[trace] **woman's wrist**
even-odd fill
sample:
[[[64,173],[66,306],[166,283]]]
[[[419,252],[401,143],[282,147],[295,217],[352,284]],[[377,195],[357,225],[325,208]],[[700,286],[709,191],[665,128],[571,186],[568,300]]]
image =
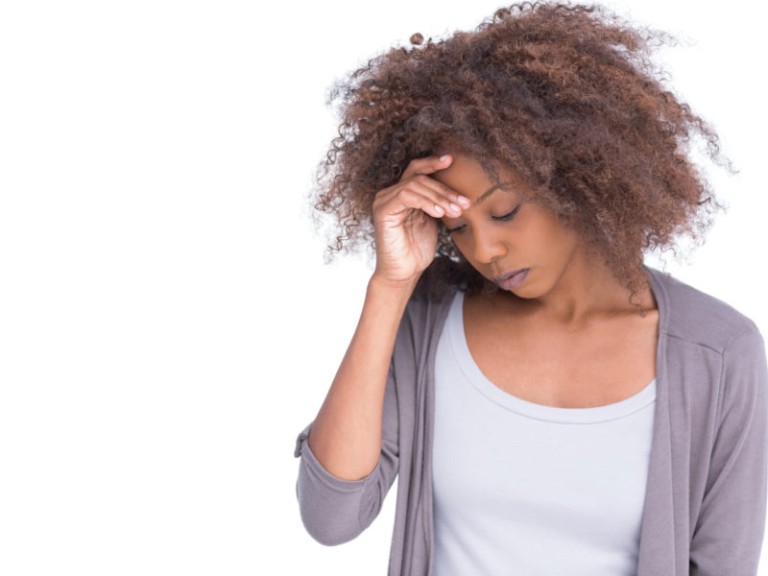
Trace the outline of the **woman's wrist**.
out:
[[[369,295],[385,295],[389,298],[397,300],[401,299],[407,302],[415,289],[419,278],[418,276],[411,279],[399,280],[394,280],[380,275],[374,272],[369,281],[368,286],[368,291]]]

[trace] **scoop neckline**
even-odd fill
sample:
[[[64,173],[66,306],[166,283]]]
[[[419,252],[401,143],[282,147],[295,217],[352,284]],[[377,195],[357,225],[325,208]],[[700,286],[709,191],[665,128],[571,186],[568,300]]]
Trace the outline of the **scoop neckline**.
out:
[[[458,290],[455,295],[448,314],[447,324],[450,346],[457,359],[463,375],[473,388],[487,399],[502,408],[533,419],[545,421],[572,424],[593,424],[627,417],[654,403],[656,398],[656,382],[655,378],[641,390],[630,396],[617,402],[599,406],[570,408],[546,405],[528,401],[503,390],[487,378],[475,361],[470,352],[464,329],[463,312],[464,293]]]

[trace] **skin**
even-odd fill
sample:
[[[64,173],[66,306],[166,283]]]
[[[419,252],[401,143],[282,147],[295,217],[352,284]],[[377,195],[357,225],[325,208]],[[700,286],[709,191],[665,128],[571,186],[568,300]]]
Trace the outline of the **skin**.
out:
[[[525,198],[523,186],[511,170],[500,170],[504,187],[489,193],[494,186],[477,161],[460,153],[412,160],[399,182],[378,192],[373,205],[377,265],[369,282],[359,324],[310,433],[309,444],[318,461],[332,474],[348,481],[362,478],[373,472],[380,454],[383,401],[388,369],[400,320],[421,274],[434,258],[439,220],[454,232],[453,239],[465,258],[486,278],[493,279],[517,269],[530,269],[524,281],[512,291],[500,291],[491,296],[477,294],[465,299],[464,320],[468,345],[478,366],[495,385],[528,401],[564,407],[584,407],[616,402],[640,390],[654,378],[658,317],[651,292],[647,287],[636,296],[641,309],[631,302],[629,293],[581,239],[546,209]]]
[[[468,345],[477,364],[493,383],[511,394],[536,403],[569,408],[598,406],[622,400],[638,392],[655,378],[655,358],[658,324],[658,314],[648,285],[638,296],[644,308],[643,314],[630,300],[630,294],[573,230],[561,223],[551,211],[529,200],[532,194],[512,171],[500,170],[503,188],[495,187],[478,162],[467,156],[455,155],[451,166],[435,174],[435,179],[470,199],[472,205],[459,216],[442,218],[463,256],[487,278],[492,280],[514,270],[529,269],[524,281],[511,291],[500,291],[491,296],[476,294],[465,299],[464,320]]]

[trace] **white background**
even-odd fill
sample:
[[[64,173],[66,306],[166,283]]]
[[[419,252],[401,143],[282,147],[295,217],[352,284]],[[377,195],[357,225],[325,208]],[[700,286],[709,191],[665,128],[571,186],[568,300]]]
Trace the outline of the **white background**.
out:
[[[270,3],[221,1],[43,2],[28,0],[0,5],[0,573],[5,575],[204,574],[385,574],[390,537],[392,502],[370,530],[349,545],[324,549],[302,531],[295,499],[294,437],[315,415],[355,324],[369,269],[361,257],[324,265],[324,240],[312,234],[306,198],[313,172],[334,132],[336,121],[324,100],[333,81],[393,43],[403,44],[414,31],[436,37],[457,28],[472,28],[499,6],[496,1],[450,2],[426,1]],[[663,54],[677,91],[720,131],[726,151],[741,171],[736,177],[715,170],[712,181],[731,208],[712,231],[707,244],[686,260],[667,259],[669,271],[742,309],[768,331],[763,252],[768,239],[761,145],[767,125],[753,62],[765,59],[762,23],[745,2],[712,12],[697,1],[613,2],[620,13],[679,35],[684,44]]]

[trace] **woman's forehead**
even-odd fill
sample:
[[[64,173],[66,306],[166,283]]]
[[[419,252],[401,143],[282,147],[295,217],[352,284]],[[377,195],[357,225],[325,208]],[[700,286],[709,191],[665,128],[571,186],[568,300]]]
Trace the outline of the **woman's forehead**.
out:
[[[433,174],[433,178],[472,200],[473,205],[481,204],[500,190],[507,192],[519,193],[528,191],[528,187],[514,170],[499,166],[494,166],[496,174],[491,173],[475,158],[466,153],[451,154],[453,161],[450,166]]]

